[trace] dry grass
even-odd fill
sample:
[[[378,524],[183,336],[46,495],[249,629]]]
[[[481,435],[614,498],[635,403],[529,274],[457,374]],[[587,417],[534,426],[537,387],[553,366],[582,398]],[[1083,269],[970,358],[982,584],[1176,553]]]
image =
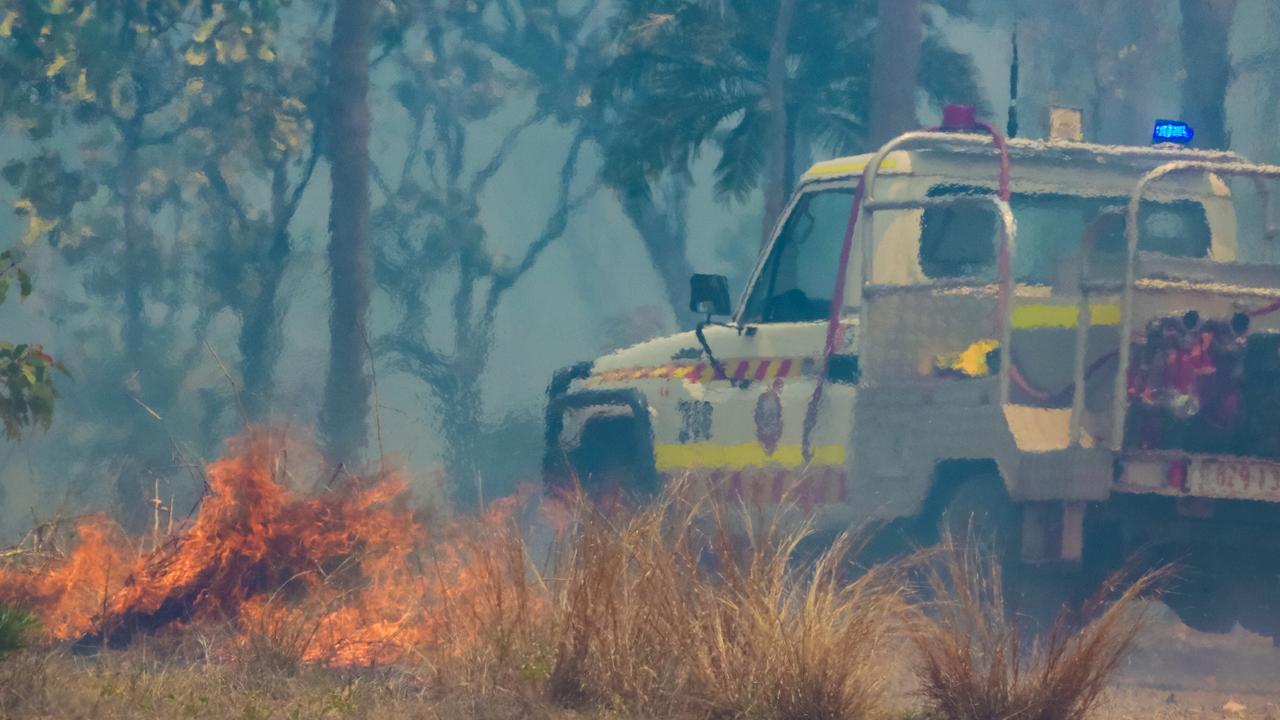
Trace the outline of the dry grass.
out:
[[[916,616],[910,635],[919,657],[915,668],[925,717],[940,720],[1080,720],[1089,717],[1143,627],[1149,604],[1143,597],[1166,580],[1168,570],[1146,573],[1133,582],[1123,582],[1123,572],[1110,579],[1085,609],[1083,628],[1064,612],[1045,636],[1030,639],[1006,611],[1002,590],[1003,580],[999,564],[970,550],[960,550],[948,543],[927,571],[930,600]]]
[[[556,587],[557,646],[549,693],[559,702],[573,706],[644,707],[658,713],[709,718],[743,717],[781,720],[865,718],[883,711],[881,664],[904,604],[893,569],[880,568],[849,581],[852,542],[842,537],[811,564],[796,565],[796,552],[808,529],[783,531],[777,522],[752,527],[750,519],[725,516],[738,511],[686,504],[674,493],[627,517],[606,517],[589,512],[578,514],[577,537]],[[730,532],[740,518],[747,527],[745,538]]]
[[[0,718],[32,720],[39,718],[90,720],[201,720],[303,718],[310,720],[337,720],[369,718],[417,718],[447,720],[573,720],[584,716],[556,708],[535,693],[477,692],[467,687],[444,687],[423,680],[420,668],[348,671],[310,667],[293,674],[264,674],[234,663],[190,663],[132,648],[88,658],[74,657],[62,651],[23,652],[0,664]]]
[[[637,510],[601,512],[583,504],[574,508],[547,571],[535,571],[521,533],[486,525],[442,540],[467,561],[470,591],[431,600],[431,611],[445,616],[447,632],[391,668],[323,668],[306,660],[318,618],[334,612],[332,607],[312,608],[283,592],[269,601],[288,604],[289,612],[262,614],[259,624],[192,625],[157,636],[139,636],[128,649],[78,657],[60,648],[27,649],[0,663],[0,720],[7,718],[434,718],[681,718],[705,720],[849,720],[892,716],[886,689],[908,638],[914,645],[924,714],[931,718],[1073,720],[1087,716],[1142,624],[1140,594],[1157,580],[1148,576],[1118,592],[1118,600],[1077,634],[1062,625],[1040,644],[1029,645],[1004,616],[998,567],[953,552],[944,563],[926,565],[934,597],[925,607],[908,604],[905,563],[853,572],[857,543],[845,535],[813,559],[799,551],[808,527],[762,520],[744,509],[689,503],[676,490]],[[420,557],[422,578],[431,578],[440,560],[427,551]]]

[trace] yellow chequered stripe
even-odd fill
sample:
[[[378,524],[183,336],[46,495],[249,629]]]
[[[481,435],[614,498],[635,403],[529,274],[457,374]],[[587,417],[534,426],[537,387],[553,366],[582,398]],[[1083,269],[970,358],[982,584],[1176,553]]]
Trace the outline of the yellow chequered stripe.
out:
[[[687,469],[716,468],[736,469],[773,466],[789,468],[797,468],[812,465],[844,465],[846,456],[845,446],[836,444],[815,446],[812,450],[812,457],[809,462],[805,462],[801,444],[788,444],[779,446],[770,455],[759,442],[735,444],[705,443],[677,444],[658,444],[655,449],[656,465],[659,472]]]
[[[818,362],[818,358],[783,357],[779,358],[726,358],[721,363],[727,378],[737,380],[771,381],[776,378],[793,378],[812,373]],[[673,379],[685,381],[706,383],[716,379],[715,371],[708,362],[691,364],[678,364],[615,369],[597,372],[591,378],[598,383],[623,382],[651,379]]]

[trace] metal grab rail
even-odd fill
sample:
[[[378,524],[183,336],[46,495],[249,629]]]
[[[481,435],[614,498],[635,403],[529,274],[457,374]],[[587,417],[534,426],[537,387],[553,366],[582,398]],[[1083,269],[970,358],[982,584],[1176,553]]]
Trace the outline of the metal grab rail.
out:
[[[1121,308],[1121,329],[1118,348],[1119,358],[1114,391],[1111,442],[1112,450],[1119,451],[1123,449],[1128,386],[1127,379],[1131,358],[1133,310],[1137,272],[1137,264],[1140,229],[1138,220],[1141,203],[1149,187],[1155,182],[1169,175],[1201,172],[1224,176],[1248,177],[1259,181],[1280,179],[1280,165],[1268,165],[1243,162],[1214,162],[1182,160],[1166,163],[1146,173],[1138,182],[1129,199],[1126,216],[1127,258]],[[1270,216],[1270,207],[1264,213]],[[1270,217],[1263,221],[1269,225]]]
[[[936,145],[966,146],[975,147],[990,143],[999,151],[1000,165],[1000,198],[1007,201],[1010,173],[1008,148],[1005,138],[993,127],[984,123],[977,123],[977,129],[985,130],[989,136],[968,135],[939,132],[932,130],[905,133],[885,143],[869,161],[856,188],[840,256],[839,266],[832,295],[825,342],[823,368],[807,407],[803,424],[802,449],[806,462],[810,456],[810,438],[815,426],[832,358],[843,335],[843,329],[839,321],[847,288],[846,283],[850,257],[859,219],[865,201],[873,201],[876,178],[885,159],[894,149],[919,141],[931,141]],[[871,264],[868,259],[872,254],[869,243],[863,243],[863,277],[859,287],[860,295],[865,295],[866,278]],[[997,299],[996,322],[1007,326],[1009,318],[1002,318],[1002,308],[1009,306],[1008,297],[1002,293]],[[1002,247],[999,254],[999,267],[1001,280],[1011,274],[1007,260],[1006,248]],[[867,303],[860,302],[860,326],[865,327]]]
[[[994,195],[954,195],[956,196],[863,202],[863,211],[869,220],[878,210],[900,210],[967,205],[992,205],[1000,220],[999,229],[993,239],[997,256],[1004,250],[1010,267],[1016,252],[1016,220],[1008,202]],[[1012,322],[1006,317],[998,321],[1002,359],[998,370],[999,397],[1002,405],[1008,401],[1010,376],[1012,361],[1009,351],[1012,334]],[[1013,298],[1013,272],[1005,272],[1000,280],[999,294],[1006,298]],[[864,266],[864,291],[867,284],[866,279],[870,277],[869,267]],[[1004,307],[1012,307],[1012,302],[1007,302]]]
[[[1008,206],[1010,187],[1010,164],[1008,140],[990,125],[979,123],[979,128],[987,133],[944,132],[934,129],[904,133],[884,144],[867,162],[860,184],[863,204],[874,208],[881,202],[876,199],[875,192],[881,166],[890,153],[906,147],[921,146],[943,149],[952,148],[991,148],[997,152],[1000,164],[998,200],[1005,204],[1000,210],[1002,219],[1002,235],[1007,234],[1008,244],[1002,244],[997,250],[999,285],[996,311],[993,318],[993,332],[1001,338],[1000,400],[1003,405],[1007,400],[1011,361],[1010,350],[1013,296],[1012,252],[1016,226]],[[862,242],[862,295],[872,275],[874,252],[873,242]],[[868,303],[862,301],[860,324],[866,328]]]
[[[1087,271],[1091,253],[1097,238],[1099,224],[1107,217],[1124,217],[1124,208],[1119,206],[1106,206],[1087,225],[1082,239],[1077,281],[1078,303],[1073,365],[1072,407],[1069,423],[1069,446],[1076,447],[1081,444],[1087,374],[1086,365],[1088,330],[1092,323],[1092,311],[1087,283]]]

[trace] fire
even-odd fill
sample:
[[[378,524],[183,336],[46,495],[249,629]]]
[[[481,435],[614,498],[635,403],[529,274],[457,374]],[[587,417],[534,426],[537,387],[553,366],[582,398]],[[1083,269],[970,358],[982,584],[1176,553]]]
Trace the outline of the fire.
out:
[[[503,622],[503,614],[536,612],[536,604],[526,591],[524,557],[514,549],[512,520],[519,501],[511,497],[491,505],[481,517],[452,519],[429,527],[409,506],[406,481],[394,472],[368,478],[346,477],[305,495],[282,482],[280,467],[286,444],[280,435],[257,429],[229,442],[229,454],[207,467],[208,488],[195,519],[158,546],[146,551],[100,515],[80,522],[76,549],[50,562],[0,569],[0,601],[17,603],[35,610],[49,639],[123,644],[138,633],[165,632],[204,622],[231,622],[239,648],[267,640],[305,661],[337,665],[387,664],[425,648],[459,648],[469,638]]]

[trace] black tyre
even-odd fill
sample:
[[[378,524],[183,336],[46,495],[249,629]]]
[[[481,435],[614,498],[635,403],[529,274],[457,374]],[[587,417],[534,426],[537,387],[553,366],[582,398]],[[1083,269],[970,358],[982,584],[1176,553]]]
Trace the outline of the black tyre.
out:
[[[1233,596],[1229,584],[1230,578],[1215,568],[1211,558],[1196,554],[1185,561],[1177,578],[1170,589],[1163,597],[1165,603],[1185,625],[1196,631],[1208,633],[1228,633],[1234,628],[1238,617]]]
[[[651,491],[650,483],[640,472],[640,448],[633,419],[626,415],[595,417],[584,426],[578,446],[569,455],[569,460],[577,481],[588,498],[598,502],[630,499],[645,496]]]
[[[1033,633],[1047,632],[1062,617],[1068,621],[1082,600],[1080,571],[1076,567],[1059,564],[1037,567],[1024,565],[1021,560],[1022,508],[1010,499],[1000,476],[983,474],[961,482],[949,495],[938,516],[936,526],[940,542],[950,535],[955,546],[963,551],[975,551],[999,563],[1001,568],[1002,588],[1006,607],[1015,622]]]
[[[1019,547],[1020,522],[1021,512],[1008,496],[1001,478],[997,475],[981,475],[960,481],[945,497],[936,519],[936,529],[939,543],[949,538],[960,549],[973,549],[991,556],[1007,567],[1016,560]]]

